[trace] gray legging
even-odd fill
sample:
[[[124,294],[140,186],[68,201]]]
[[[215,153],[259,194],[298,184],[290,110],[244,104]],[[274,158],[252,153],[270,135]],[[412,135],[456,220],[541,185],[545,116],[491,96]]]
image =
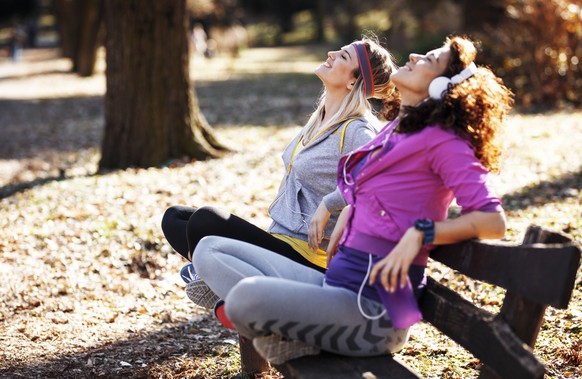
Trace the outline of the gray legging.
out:
[[[225,301],[225,312],[240,334],[250,339],[272,333],[288,338],[299,340],[331,352],[351,356],[367,356],[383,354],[400,350],[408,337],[408,329],[394,329],[390,320],[386,315],[377,320],[370,320],[361,315],[357,302],[357,294],[350,290],[325,284],[323,274],[263,248],[244,242],[217,236],[210,236],[202,239],[196,248],[193,261],[196,271],[214,292]],[[381,303],[362,297],[361,306],[367,315],[380,314],[384,307]]]

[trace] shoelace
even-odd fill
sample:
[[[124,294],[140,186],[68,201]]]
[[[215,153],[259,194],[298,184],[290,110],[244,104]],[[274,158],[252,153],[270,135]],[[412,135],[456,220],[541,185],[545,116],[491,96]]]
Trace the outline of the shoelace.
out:
[[[194,281],[200,280],[200,278],[196,272],[194,270],[193,265],[190,263],[188,264],[182,268],[181,272],[181,276],[183,279],[187,284]]]

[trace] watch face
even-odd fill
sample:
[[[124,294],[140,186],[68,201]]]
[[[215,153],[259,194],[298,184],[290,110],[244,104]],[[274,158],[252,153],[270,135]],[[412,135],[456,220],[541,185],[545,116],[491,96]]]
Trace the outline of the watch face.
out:
[[[416,227],[421,230],[425,230],[431,228],[433,224],[433,221],[429,219],[420,219],[416,221]]]

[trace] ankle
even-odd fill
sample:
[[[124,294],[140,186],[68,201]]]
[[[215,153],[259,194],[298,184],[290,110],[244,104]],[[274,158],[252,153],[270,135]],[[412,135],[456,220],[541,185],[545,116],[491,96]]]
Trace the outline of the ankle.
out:
[[[224,300],[220,299],[216,303],[214,307],[214,313],[215,315],[222,325],[231,330],[235,330],[234,326],[227,316],[225,312],[225,305]]]

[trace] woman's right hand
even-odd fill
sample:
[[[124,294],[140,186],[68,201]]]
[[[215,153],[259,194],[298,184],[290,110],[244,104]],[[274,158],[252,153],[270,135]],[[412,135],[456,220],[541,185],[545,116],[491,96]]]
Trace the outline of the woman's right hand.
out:
[[[308,244],[311,249],[315,252],[319,247],[319,245],[323,239],[325,227],[329,219],[331,214],[328,210],[323,201],[321,201],[312,218],[311,219],[308,232]]]
[[[349,212],[350,208],[350,204],[349,206],[344,207],[339,216],[337,222],[331,235],[327,250],[327,266],[331,261],[331,260],[336,253],[342,236],[346,226]]]

